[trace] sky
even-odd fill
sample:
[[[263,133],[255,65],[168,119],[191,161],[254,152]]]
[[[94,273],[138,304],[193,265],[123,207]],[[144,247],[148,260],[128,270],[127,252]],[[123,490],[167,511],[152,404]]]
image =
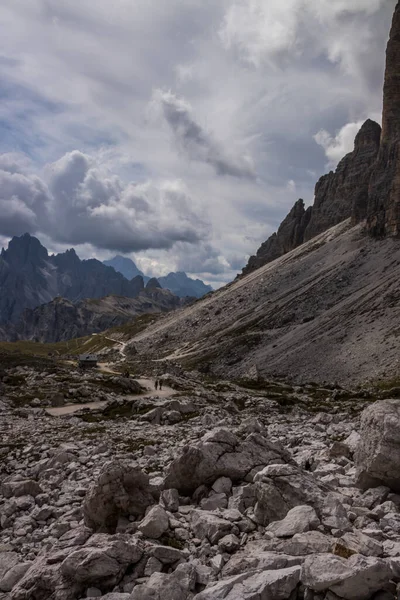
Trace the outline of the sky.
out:
[[[0,248],[14,235],[35,234],[50,251],[59,252],[74,246],[80,258],[109,259],[117,253],[131,257],[149,276],[182,270],[217,287],[233,279],[262,242],[270,236],[299,197],[312,204],[316,181],[352,149],[355,135],[367,117],[380,121],[386,44],[396,0],[113,0],[0,0]]]

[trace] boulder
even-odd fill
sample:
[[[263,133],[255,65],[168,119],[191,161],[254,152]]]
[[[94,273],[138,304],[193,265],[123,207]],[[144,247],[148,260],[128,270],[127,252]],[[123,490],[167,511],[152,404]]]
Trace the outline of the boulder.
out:
[[[32,562],[23,562],[12,567],[0,580],[0,592],[10,592],[13,588],[22,578],[32,565]]]
[[[86,495],[83,506],[84,517],[86,525],[95,531],[113,533],[115,532],[119,517],[132,515],[137,516],[143,515],[148,507],[154,503],[148,476],[136,465],[126,461],[118,461],[114,460],[106,463],[101,470],[98,479],[89,489]]]
[[[355,454],[356,476],[357,484],[364,489],[384,485],[395,491],[400,491],[400,400],[389,399],[375,403],[364,410],[361,417],[361,426],[360,431],[361,439]]]
[[[250,571],[209,585],[205,590],[194,597],[194,600],[255,600],[259,599],[266,600],[287,600],[296,588],[299,582],[301,567],[295,566],[286,569],[274,570],[264,570]]]
[[[196,573],[194,567],[186,564],[178,566],[176,570],[170,575],[162,573],[154,573],[146,584],[135,586],[129,600],[190,600],[193,596],[192,592],[194,589],[196,581]]]
[[[352,556],[347,560],[330,554],[320,554],[307,557],[302,565],[301,580],[302,584],[316,592],[329,590],[341,598],[348,600],[368,600],[376,592],[383,588],[391,579],[392,571],[390,563],[383,559],[372,557],[365,557],[357,554]]]
[[[231,522],[217,516],[213,513],[201,510],[193,510],[191,514],[191,527],[196,537],[200,539],[207,538],[211,544],[216,544],[222,538],[231,533],[233,525]]]
[[[281,538],[291,537],[299,533],[303,533],[316,528],[320,525],[320,521],[315,511],[312,507],[306,505],[302,505],[291,509],[283,520],[271,523],[267,528],[267,531],[271,533],[276,537]]]
[[[215,429],[205,435],[197,445],[184,447],[180,455],[168,467],[164,484],[165,488],[175,488],[182,494],[191,494],[201,485],[212,485],[219,477],[225,477],[235,482],[239,482],[245,479],[253,469],[260,468],[266,465],[280,463],[290,462],[290,455],[280,445],[272,443],[260,434],[250,434],[243,442],[228,429]]]
[[[127,535],[118,534],[114,536],[109,536],[105,534],[96,534],[90,538],[85,545],[69,554],[61,564],[61,574],[66,579],[88,587],[94,585],[102,589],[110,589],[119,583],[129,565],[135,564],[141,559],[143,551],[138,540]]]
[[[5,576],[8,571],[16,565],[17,565],[19,561],[19,557],[17,553],[13,552],[0,552],[0,580]]]
[[[15,481],[11,478],[5,480],[2,484],[0,488],[1,493],[7,498],[15,497],[30,496],[35,497],[44,492],[40,486],[36,481],[29,479]]]
[[[284,519],[289,511],[296,506],[307,504],[316,509],[318,513],[322,506],[326,495],[329,491],[328,487],[321,484],[310,474],[293,465],[283,465],[279,464],[266,467],[255,476],[257,501],[254,510],[256,521],[260,524],[265,526],[274,521]]]
[[[156,539],[160,538],[168,529],[169,525],[169,520],[166,512],[161,506],[157,505],[150,509],[146,516],[141,522],[138,528],[145,536],[149,538]]]
[[[326,553],[330,552],[334,541],[334,539],[318,531],[308,531],[308,532],[296,534],[291,538],[278,540],[274,539],[264,544],[264,550],[273,551],[293,556],[304,556],[319,553]]]

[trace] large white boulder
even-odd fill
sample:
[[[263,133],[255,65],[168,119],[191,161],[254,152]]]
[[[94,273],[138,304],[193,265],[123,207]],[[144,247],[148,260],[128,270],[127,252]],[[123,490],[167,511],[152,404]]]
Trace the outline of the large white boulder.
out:
[[[114,533],[119,517],[132,515],[137,516],[143,515],[148,506],[154,504],[154,500],[149,483],[149,477],[138,466],[127,461],[114,460],[106,463],[101,470],[98,479],[89,489],[86,495],[83,508],[85,524],[93,530],[101,532]]]
[[[355,453],[356,475],[358,485],[364,489],[384,484],[395,491],[400,492],[400,400],[390,399],[375,403],[364,410],[361,417],[360,440]]]
[[[272,533],[275,537],[282,538],[292,537],[296,534],[303,533],[315,529],[320,525],[320,521],[315,511],[311,506],[305,505],[300,505],[290,510],[283,520],[271,523],[267,528],[268,532]]]
[[[280,445],[272,443],[260,434],[252,433],[243,441],[227,429],[215,429],[205,435],[197,445],[185,446],[179,456],[168,467],[164,485],[166,489],[175,488],[182,494],[191,494],[201,485],[213,485],[220,477],[225,477],[235,482],[244,480],[253,470],[274,463],[283,463],[291,461],[290,456]]]
[[[202,592],[196,595],[194,600],[253,600],[257,599],[268,600],[287,600],[296,588],[299,582],[301,568],[298,566],[277,570],[267,570],[249,571],[240,575],[211,584]]]
[[[358,554],[351,556],[348,560],[329,554],[320,554],[307,557],[302,567],[301,580],[302,584],[316,592],[329,590],[345,600],[368,600],[373,594],[381,589],[391,580],[392,570],[389,560],[372,557],[366,557]]]
[[[160,538],[168,529],[169,525],[169,521],[168,516],[164,508],[159,505],[156,505],[150,509],[145,518],[141,522],[138,528],[145,536],[149,538],[156,539]]]

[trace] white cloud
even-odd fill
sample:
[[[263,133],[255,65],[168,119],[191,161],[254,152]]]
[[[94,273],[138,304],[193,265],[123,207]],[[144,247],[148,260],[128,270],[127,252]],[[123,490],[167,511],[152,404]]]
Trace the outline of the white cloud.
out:
[[[154,261],[163,268],[174,270],[187,259],[189,268],[225,272],[208,276],[222,280],[234,276],[236,268],[276,227],[300,195],[308,204],[312,199],[315,182],[326,168],[325,150],[329,161],[337,161],[348,150],[353,131],[337,135],[346,124],[357,124],[381,111],[384,53],[395,0],[222,0],[215,2],[200,0],[95,0],[60,2],[53,0],[1,0],[0,75],[2,83],[2,101],[0,105],[0,166],[6,186],[0,193],[4,218],[0,218],[0,235],[10,236],[25,229],[39,233],[55,248],[76,244],[80,253],[101,256],[114,245],[140,252],[140,259]],[[147,113],[151,99],[158,108],[158,120]],[[319,137],[324,153],[312,138],[319,131],[332,132]],[[199,261],[190,256],[192,250],[199,246]]]
[[[329,160],[328,164],[329,168],[335,168],[340,160],[348,153],[354,149],[354,140],[363,123],[362,121],[355,123],[348,123],[337,132],[335,136],[331,136],[326,130],[320,130],[314,137],[315,141],[324,149],[326,156]]]
[[[153,109],[160,109],[164,118],[170,127],[180,150],[190,159],[206,163],[214,169],[217,175],[224,175],[241,178],[255,179],[254,165],[251,157],[247,155],[236,155],[231,151],[226,149],[214,139],[213,135],[196,122],[192,108],[189,103],[170,92],[160,90],[156,90],[153,95],[152,104]]]

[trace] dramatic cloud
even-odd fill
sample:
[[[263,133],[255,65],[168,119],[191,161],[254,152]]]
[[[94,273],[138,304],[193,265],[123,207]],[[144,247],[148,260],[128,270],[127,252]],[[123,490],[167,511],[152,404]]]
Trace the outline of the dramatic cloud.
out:
[[[150,182],[137,185],[130,183],[125,186],[117,176],[108,176],[99,169],[92,158],[78,151],[73,151],[56,162],[45,167],[46,183],[34,174],[26,175],[16,172],[17,164],[13,164],[13,174],[0,169],[0,208],[2,217],[0,221],[0,235],[20,234],[27,230],[32,233],[43,232],[56,242],[77,245],[88,243],[99,248],[128,252],[146,250],[150,248],[171,249],[177,242],[196,243],[208,236],[207,222],[202,218],[200,210],[196,211],[185,184],[181,181],[164,181],[158,184]],[[5,161],[0,155],[0,165]]]
[[[356,129],[366,118],[380,119],[385,51],[395,0],[167,0],[95,0],[64,1],[48,0],[1,0],[0,5],[0,240],[29,230],[55,250],[76,244],[79,255],[106,258],[114,251],[137,254],[133,257],[163,272],[181,268],[220,284],[233,278],[249,255],[274,231],[299,196],[311,204],[316,180],[351,150]]]
[[[240,178],[255,178],[254,167],[250,156],[230,156],[228,151],[224,149],[194,119],[192,108],[187,102],[171,93],[158,90],[153,95],[153,106],[161,108],[164,117],[174,134],[178,147],[191,159],[210,164],[218,175],[227,175]]]
[[[315,141],[324,149],[326,155],[329,160],[328,166],[333,169],[345,155],[353,150],[354,146],[354,140],[363,123],[359,122],[357,123],[347,123],[333,138],[326,130],[320,130],[314,137]]]

